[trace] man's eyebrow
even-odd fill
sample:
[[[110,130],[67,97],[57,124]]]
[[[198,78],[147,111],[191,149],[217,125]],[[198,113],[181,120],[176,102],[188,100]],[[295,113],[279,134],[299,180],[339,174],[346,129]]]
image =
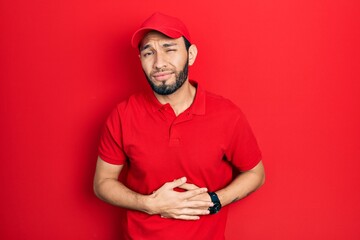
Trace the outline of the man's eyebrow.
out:
[[[166,48],[174,46],[177,46],[178,44],[174,42],[169,42],[171,43],[166,43],[162,44],[162,47]],[[143,51],[151,47],[151,44],[146,44],[140,48],[140,51]]]
[[[150,47],[150,44],[147,44],[145,45],[140,48],[140,51],[143,51]]]
[[[178,44],[174,42],[170,42],[172,43],[164,43],[162,46],[166,48],[168,47],[175,46]]]

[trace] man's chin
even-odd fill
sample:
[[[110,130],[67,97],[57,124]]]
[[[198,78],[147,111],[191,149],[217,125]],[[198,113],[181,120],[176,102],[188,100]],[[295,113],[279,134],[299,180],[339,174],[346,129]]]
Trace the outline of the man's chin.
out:
[[[173,93],[177,90],[175,87],[175,86],[164,85],[160,86],[156,86],[152,85],[152,88],[154,92],[160,95],[167,96],[165,95],[169,95]]]

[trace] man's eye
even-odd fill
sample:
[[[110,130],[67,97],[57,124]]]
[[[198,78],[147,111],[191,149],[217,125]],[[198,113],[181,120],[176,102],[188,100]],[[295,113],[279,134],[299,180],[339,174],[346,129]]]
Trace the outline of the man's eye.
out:
[[[169,49],[165,52],[175,52],[177,50],[175,49]]]
[[[153,54],[152,52],[147,52],[142,55],[145,57],[149,56]]]

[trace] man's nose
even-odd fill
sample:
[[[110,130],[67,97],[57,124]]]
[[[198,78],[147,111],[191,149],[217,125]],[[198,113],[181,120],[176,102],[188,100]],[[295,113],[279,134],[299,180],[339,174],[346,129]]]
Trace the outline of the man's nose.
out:
[[[161,53],[158,52],[155,57],[155,61],[154,66],[156,69],[162,69],[166,67],[166,60],[165,56]]]

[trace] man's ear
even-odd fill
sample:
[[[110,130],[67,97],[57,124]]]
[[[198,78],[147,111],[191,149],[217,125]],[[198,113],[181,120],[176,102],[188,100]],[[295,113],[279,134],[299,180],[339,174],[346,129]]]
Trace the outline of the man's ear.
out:
[[[194,63],[196,59],[198,51],[196,45],[192,44],[189,48],[188,52],[188,56],[189,66],[192,66]]]

